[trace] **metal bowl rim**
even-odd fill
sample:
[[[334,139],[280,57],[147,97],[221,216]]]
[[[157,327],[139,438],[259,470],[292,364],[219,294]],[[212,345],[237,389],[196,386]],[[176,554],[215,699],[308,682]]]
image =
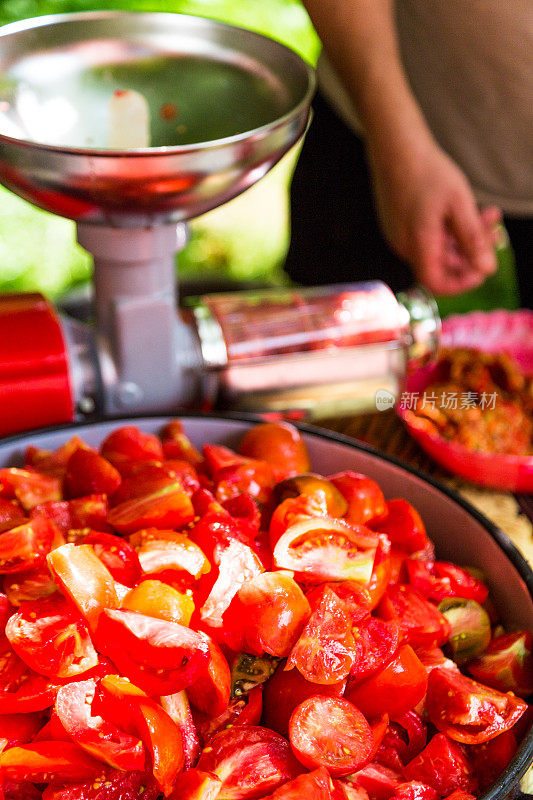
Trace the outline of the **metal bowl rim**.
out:
[[[252,30],[206,17],[172,12],[156,12],[109,10],[45,15],[8,23],[0,27],[0,42],[2,37],[60,22],[127,17],[180,17],[200,21],[216,27],[234,29],[251,38],[266,39],[274,46],[291,54],[304,68],[309,83],[304,96],[292,110],[271,122],[248,131],[219,139],[182,145],[141,148],[122,149],[68,147],[37,142],[5,135],[0,133],[0,142],[28,149],[56,153],[60,155],[87,156],[94,158],[126,158],[178,156],[205,150],[212,151],[236,144],[251,138],[257,138],[284,126],[310,107],[316,84],[315,72],[312,66],[293,49],[277,40]]]
[[[533,599],[533,568],[507,535],[458,493],[418,468],[404,463],[399,459],[356,439],[306,423],[292,422],[302,433],[344,445],[363,452],[390,463],[425,482],[459,505],[481,524],[515,567],[528,588],[530,595]],[[207,414],[199,411],[177,410],[175,415],[140,415],[132,417],[118,417],[76,422],[29,431],[0,439],[0,447],[11,444],[21,444],[40,434],[73,431],[86,427],[94,427],[104,423],[131,424],[145,420],[161,420],[162,424],[172,418],[178,418],[184,420],[188,418],[211,418],[221,420],[254,423],[266,422],[264,418],[257,415],[238,412],[214,412]],[[517,785],[533,762],[533,724],[522,741],[514,757],[490,789],[478,798],[480,800],[504,800]],[[523,794],[524,798],[532,796]]]

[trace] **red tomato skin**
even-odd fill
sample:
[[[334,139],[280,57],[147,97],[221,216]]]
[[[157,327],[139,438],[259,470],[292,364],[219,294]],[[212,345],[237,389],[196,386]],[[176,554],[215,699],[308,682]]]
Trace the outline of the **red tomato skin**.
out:
[[[493,638],[482,655],[468,664],[467,668],[473,678],[486,685],[503,692],[511,691],[520,696],[526,698],[533,692],[533,638],[530,631],[518,631]]]
[[[428,680],[426,671],[410,645],[402,645],[395,657],[388,665],[365,681],[356,685],[348,683],[345,692],[345,697],[364,713],[367,718],[371,719],[387,712],[391,718],[405,713],[414,707],[425,696]]]
[[[132,586],[142,577],[142,570],[137,553],[132,545],[124,539],[115,535],[98,531],[91,531],[82,539],[83,543],[92,546],[96,554],[117,582],[126,586]]]
[[[357,624],[353,629],[355,658],[350,671],[350,682],[355,684],[366,680],[374,674],[384,668],[394,657],[399,647],[400,641],[400,632],[399,625],[393,620],[388,622],[372,616],[368,616]]]
[[[71,456],[67,464],[64,481],[67,496],[71,498],[94,494],[112,495],[119,487],[122,479],[120,473],[108,460],[91,450],[78,448]]]
[[[376,550],[372,572],[370,579],[366,587],[370,597],[370,606],[371,610],[375,609],[378,605],[386,592],[388,586],[392,581],[392,570],[391,543],[386,535],[381,534],[379,537],[378,545]]]
[[[418,781],[410,781],[408,782],[399,784],[396,788],[394,798],[400,800],[439,800],[439,794],[431,787]]]
[[[433,787],[441,797],[445,797],[457,789],[474,794],[478,791],[477,780],[472,766],[458,745],[442,733],[437,733],[430,741],[421,753],[406,765],[404,772],[407,780],[416,780]]]
[[[398,785],[404,780],[403,773],[382,765],[375,762],[371,762],[353,775],[352,779],[356,785],[364,789],[373,800],[387,800],[393,796]]]
[[[313,683],[305,679],[297,669],[287,671],[283,669],[283,662],[264,686],[263,693],[263,721],[266,726],[273,729],[286,738],[289,734],[289,720],[295,708],[302,702],[312,695],[319,694],[327,696],[338,697],[342,696],[345,686],[345,681],[328,685]]]
[[[226,643],[235,651],[242,651],[260,656],[266,653],[278,657],[286,657],[294,646],[310,613],[309,603],[302,590],[293,578],[286,574],[278,572],[265,572],[248,581],[241,587],[224,614],[224,626],[227,633]]]
[[[332,777],[343,777],[354,772],[361,767],[371,758],[374,747],[374,738],[372,730],[362,713],[346,699],[313,695],[295,708],[289,722],[289,736],[292,749],[298,760],[309,769],[326,768]]]
[[[10,500],[0,497],[0,532],[3,532],[17,526],[23,524],[26,520],[25,514],[20,505],[16,500]]]
[[[44,599],[59,591],[54,581],[46,562],[44,560],[40,565],[32,569],[22,572],[4,576],[4,591],[13,606],[20,606],[22,602]]]
[[[196,767],[200,770],[213,773],[222,779],[221,794],[233,798],[245,798],[249,800],[255,800],[264,796],[298,775],[302,770],[292,753],[288,742],[276,733],[265,728],[247,725],[237,726],[218,732],[202,753]]]
[[[238,449],[239,453],[245,457],[267,461],[273,467],[277,481],[293,475],[309,472],[311,468],[307,447],[298,429],[289,423],[284,421],[280,422],[261,423],[250,429],[240,441]]]
[[[434,561],[424,561],[417,559],[406,559],[406,565],[410,585],[418,591],[427,599],[438,602],[447,597],[459,597],[465,599],[471,599],[481,604],[486,601],[488,594],[488,589],[483,583],[463,569],[451,563]]]
[[[388,536],[392,544],[403,549],[408,553],[414,553],[425,548],[427,541],[427,535],[424,524],[417,510],[406,500],[399,498],[390,500],[386,504],[386,516],[371,525],[374,529]]]
[[[194,519],[194,509],[190,498],[179,479],[175,476],[156,479],[150,482],[150,487],[146,486],[143,494],[114,506],[109,512],[108,519],[110,524],[121,534],[129,534],[142,529],[152,527],[166,529],[180,530]]]
[[[363,474],[350,471],[343,471],[333,475],[328,478],[341,493],[348,502],[348,509],[344,517],[350,522],[357,524],[365,524],[379,520],[387,515],[387,509],[385,499],[382,491],[378,484],[367,476]]]
[[[389,585],[386,593],[377,610],[378,616],[388,620],[398,620],[402,634],[402,641],[414,647],[428,648],[441,646],[448,641],[451,630],[449,622],[432,603],[428,601],[418,592],[410,586],[401,584]]]
[[[63,535],[67,536],[71,529],[79,530],[87,528],[96,530],[109,532],[112,530],[108,522],[108,501],[106,495],[96,494],[64,501],[45,503],[34,508],[30,514],[31,518],[42,516],[52,521]]]
[[[164,426],[160,433],[160,436],[166,458],[175,459],[184,459],[195,467],[202,462],[202,457],[198,451],[191,442],[184,432],[182,424],[179,420],[173,420]]]
[[[213,641],[209,639],[209,658],[207,664],[202,667],[194,681],[187,688],[187,695],[191,704],[201,711],[214,715],[222,714],[229,704],[231,688],[231,672],[227,661],[218,645]]]
[[[503,693],[483,685],[463,675],[459,672],[440,667],[432,670],[429,676],[426,701],[426,709],[430,721],[450,738],[464,744],[479,744],[490,740],[512,727],[528,709],[527,703],[511,693]],[[477,712],[477,719],[472,721],[472,710]]]
[[[163,461],[164,457],[162,445],[160,441],[155,435],[142,432],[136,426],[124,426],[116,429],[104,439],[100,447],[100,454],[105,458],[123,474],[132,462],[153,461]]]
[[[473,765],[475,773],[478,777],[480,790],[484,791],[492,785],[514,757],[517,749],[517,741],[513,730],[508,730],[491,740],[481,744],[468,746],[468,755]]]

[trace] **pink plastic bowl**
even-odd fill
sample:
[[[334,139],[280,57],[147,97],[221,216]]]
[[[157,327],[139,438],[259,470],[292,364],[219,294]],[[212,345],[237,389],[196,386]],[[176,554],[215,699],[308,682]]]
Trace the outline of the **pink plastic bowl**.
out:
[[[474,452],[459,444],[450,442],[437,435],[431,434],[417,426],[416,422],[400,402],[397,409],[409,432],[425,451],[440,465],[452,473],[483,486],[523,493],[533,493],[533,456],[520,456]],[[467,347],[487,352],[505,352],[512,356],[524,372],[533,374],[533,312],[522,310],[513,312],[498,310],[491,312],[473,312],[468,314],[451,316],[444,321],[441,340],[444,347],[452,348]],[[422,393],[432,381],[435,373],[434,368],[423,368],[409,378],[406,389],[407,393]]]

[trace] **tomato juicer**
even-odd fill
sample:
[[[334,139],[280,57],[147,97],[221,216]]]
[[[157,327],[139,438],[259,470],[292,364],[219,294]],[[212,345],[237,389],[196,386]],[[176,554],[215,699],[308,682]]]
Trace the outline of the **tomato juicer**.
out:
[[[261,35],[204,18],[164,13],[94,12],[43,17],[5,26],[0,32],[0,182],[31,203],[76,222],[78,241],[94,256],[94,294],[91,325],[58,312],[39,295],[11,295],[0,298],[0,435],[91,416],[106,417],[175,412],[182,408],[223,406],[278,414],[315,415],[356,408],[380,391],[384,403],[395,393],[412,353],[422,357],[435,349],[439,322],[432,301],[418,291],[399,299],[382,283],[203,297],[187,307],[179,306],[174,258],[187,239],[187,221],[235,197],[260,179],[306,132],[314,86],[314,72],[294,51]]]

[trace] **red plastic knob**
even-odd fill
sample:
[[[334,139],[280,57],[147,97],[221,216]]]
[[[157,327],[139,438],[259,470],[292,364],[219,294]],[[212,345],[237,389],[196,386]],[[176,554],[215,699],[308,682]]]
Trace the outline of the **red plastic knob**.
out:
[[[72,421],[74,412],[66,349],[59,321],[53,308],[42,295],[35,294],[0,296],[0,436],[11,434],[40,427]]]

